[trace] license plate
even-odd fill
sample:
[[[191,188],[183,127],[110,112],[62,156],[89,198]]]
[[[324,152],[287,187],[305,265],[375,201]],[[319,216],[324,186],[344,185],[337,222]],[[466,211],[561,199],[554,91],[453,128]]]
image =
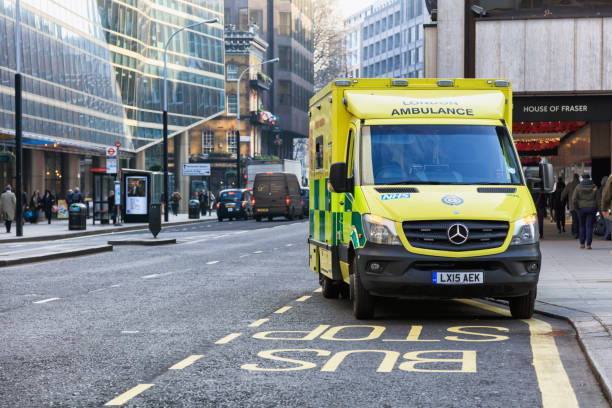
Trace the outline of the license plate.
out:
[[[257,212],[267,212],[270,211],[266,208],[259,208],[258,207]]]
[[[455,285],[466,285],[483,284],[484,272],[432,272],[432,284]]]
[[[234,208],[229,207],[228,209],[227,207],[228,212],[233,212]]]

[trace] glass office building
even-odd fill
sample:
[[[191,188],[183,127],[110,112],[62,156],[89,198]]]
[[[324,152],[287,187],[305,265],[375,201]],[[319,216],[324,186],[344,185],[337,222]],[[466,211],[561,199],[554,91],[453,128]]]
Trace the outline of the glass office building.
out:
[[[69,171],[77,186],[84,165],[96,167],[96,158],[104,156],[104,148],[120,141],[123,158],[134,157],[159,141],[162,137],[161,114],[163,90],[163,47],[172,32],[183,26],[216,17],[220,23],[210,25],[204,24],[182,32],[173,38],[168,49],[168,92],[169,134],[176,133],[224,110],[224,83],[223,2],[219,0],[21,0],[21,16],[23,91],[24,180],[28,188],[47,188],[46,175]],[[16,67],[15,26],[15,0],[0,0],[0,150],[8,152],[14,143],[14,76]],[[47,160],[55,163],[50,170]],[[78,157],[62,157],[57,155],[74,155]]]

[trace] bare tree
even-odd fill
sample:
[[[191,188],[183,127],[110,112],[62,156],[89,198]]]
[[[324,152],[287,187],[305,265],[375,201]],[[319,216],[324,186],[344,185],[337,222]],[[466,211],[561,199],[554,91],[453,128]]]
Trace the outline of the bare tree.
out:
[[[343,17],[339,14],[336,0],[314,0],[314,25],[313,29],[314,51],[314,87],[316,92],[322,88],[334,78],[345,75],[346,67],[346,49],[344,40]]]

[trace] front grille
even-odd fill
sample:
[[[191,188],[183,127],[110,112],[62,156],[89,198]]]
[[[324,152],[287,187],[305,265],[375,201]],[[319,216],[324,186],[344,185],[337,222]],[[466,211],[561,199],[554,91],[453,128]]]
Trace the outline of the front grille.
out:
[[[502,246],[508,234],[509,224],[503,221],[484,221],[462,220],[442,220],[438,221],[408,221],[403,223],[403,231],[408,241],[413,247],[434,250],[459,251],[469,251],[496,248]],[[461,224],[467,227],[469,231],[468,238],[466,242],[460,245],[456,245],[449,241],[447,233],[448,229],[455,224]]]
[[[516,188],[508,187],[480,187],[476,190],[480,193],[508,193],[512,194],[516,193]]]
[[[375,189],[378,193],[418,193],[418,189],[414,187],[379,187]]]

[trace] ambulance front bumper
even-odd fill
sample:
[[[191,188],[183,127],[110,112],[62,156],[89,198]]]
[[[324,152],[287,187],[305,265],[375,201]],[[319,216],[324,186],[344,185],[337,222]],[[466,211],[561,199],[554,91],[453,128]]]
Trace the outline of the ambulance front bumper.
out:
[[[541,262],[541,253],[538,244],[530,245],[510,246],[506,251],[500,254],[477,257],[459,258],[441,257],[422,255],[409,252],[401,246],[378,245],[367,242],[365,247],[357,250],[357,263],[362,284],[372,295],[388,297],[411,298],[429,298],[487,297],[506,298],[526,295],[537,286]],[[482,282],[470,284],[449,284],[437,283],[436,273],[465,272],[469,274],[475,273],[482,278]]]

